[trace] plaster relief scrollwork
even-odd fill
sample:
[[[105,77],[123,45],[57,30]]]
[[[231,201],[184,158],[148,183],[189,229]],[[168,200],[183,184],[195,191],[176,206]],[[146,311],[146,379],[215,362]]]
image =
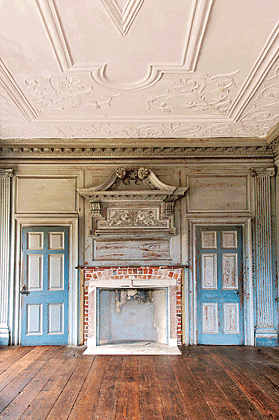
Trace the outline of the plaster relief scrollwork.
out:
[[[113,99],[122,94],[109,95],[102,93],[96,91],[94,87],[90,82],[88,75],[53,75],[47,78],[38,78],[26,79],[25,83],[31,94],[36,98],[35,103],[36,109],[39,115],[53,112],[56,110],[64,110],[72,108],[76,108],[82,105],[88,107],[92,107],[96,110],[100,109],[104,106],[110,106]]]
[[[277,61],[276,67],[272,69],[270,73],[270,77],[267,78],[254,98],[251,106],[247,108],[239,120],[244,123],[249,122],[254,126],[256,121],[261,124],[266,124],[270,127],[275,124],[279,122],[279,111],[278,113],[279,105],[279,67]]]
[[[147,106],[149,110],[153,108],[168,113],[183,113],[191,111],[200,113],[201,112],[210,110],[218,114],[226,115],[226,114],[232,101],[230,89],[236,84],[234,78],[238,71],[232,73],[223,75],[211,76],[207,75],[203,76],[195,75],[189,75],[176,80],[172,82],[170,87],[164,94],[156,96],[147,100]]]

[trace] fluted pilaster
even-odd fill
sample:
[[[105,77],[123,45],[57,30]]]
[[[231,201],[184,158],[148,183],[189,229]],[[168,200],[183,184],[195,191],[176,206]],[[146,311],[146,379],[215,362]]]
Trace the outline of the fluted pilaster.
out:
[[[0,345],[9,345],[8,309],[9,299],[9,287],[10,265],[10,212],[11,190],[11,178],[13,175],[13,170],[9,169],[0,169]]]
[[[274,325],[274,307],[273,284],[272,255],[272,225],[271,216],[272,212],[271,205],[271,179],[275,174],[275,167],[256,170],[251,170],[254,177],[255,193],[255,208],[254,231],[254,255],[255,267],[256,295],[257,300],[256,305],[256,318],[257,322],[256,327],[256,344],[264,344],[266,339],[266,344],[272,344],[272,340],[276,341],[277,337],[276,331]]]

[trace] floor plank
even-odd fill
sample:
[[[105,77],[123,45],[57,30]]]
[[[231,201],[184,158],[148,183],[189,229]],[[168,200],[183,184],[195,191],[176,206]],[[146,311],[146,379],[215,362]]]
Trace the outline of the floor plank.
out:
[[[98,401],[99,396],[99,392],[102,384],[104,374],[109,360],[108,356],[100,356],[97,358],[92,358],[90,355],[85,357],[91,357],[93,361],[85,381],[84,382],[74,405],[70,414],[68,420],[76,420],[91,419],[96,411],[96,405]]]
[[[50,346],[36,347],[0,348],[0,420],[82,420],[86,419],[101,420],[200,420],[240,419],[244,420],[279,419],[279,348],[267,348],[223,346],[194,346],[182,348],[182,356],[83,356],[84,347]]]
[[[138,364],[138,371],[139,391],[140,419],[143,420],[163,420],[163,411],[161,398],[158,383],[155,372],[154,358],[151,356],[137,356]]]
[[[117,400],[119,389],[123,360],[123,356],[108,356],[109,360],[105,371],[99,393],[99,399],[96,405],[96,409],[93,414],[92,419],[109,420],[115,419],[116,414]]]

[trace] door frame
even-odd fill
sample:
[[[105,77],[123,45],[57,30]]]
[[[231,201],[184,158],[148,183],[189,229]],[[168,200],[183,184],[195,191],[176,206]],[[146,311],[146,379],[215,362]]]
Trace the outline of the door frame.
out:
[[[244,303],[243,307],[244,315],[244,345],[248,345],[252,346],[255,344],[254,329],[253,287],[252,262],[252,240],[251,217],[234,217],[224,217],[188,218],[189,240],[189,262],[190,268],[188,278],[188,293],[185,297],[188,301],[188,305],[185,306],[187,310],[185,314],[185,320],[190,322],[185,322],[188,327],[188,334],[185,335],[189,337],[189,342],[184,344],[196,345],[198,340],[197,333],[197,290],[196,255],[196,231],[197,227],[214,226],[241,226],[243,234],[242,248],[243,258],[243,291]]]
[[[15,269],[15,281],[11,288],[11,293],[14,298],[14,305],[10,305],[13,312],[10,318],[14,320],[13,326],[13,330],[11,333],[13,345],[21,345],[21,301],[20,288],[22,273],[21,274],[22,250],[22,228],[25,227],[46,226],[65,227],[69,227],[69,268],[68,321],[69,330],[68,335],[68,345],[78,346],[78,295],[79,291],[78,284],[78,271],[75,266],[78,266],[78,215],[74,217],[20,217],[16,216],[16,239],[15,250],[16,254],[15,259],[17,263]]]

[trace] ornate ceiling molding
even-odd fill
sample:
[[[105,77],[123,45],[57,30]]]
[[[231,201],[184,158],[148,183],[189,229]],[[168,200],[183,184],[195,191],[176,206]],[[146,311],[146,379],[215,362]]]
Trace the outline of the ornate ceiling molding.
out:
[[[126,35],[142,5],[145,0],[127,0],[125,6],[122,8],[116,0],[100,0],[108,12],[120,33],[123,37]]]
[[[38,116],[36,112],[19,87],[5,65],[0,58],[0,83],[11,99],[23,116],[27,121],[31,121]]]
[[[65,35],[57,9],[53,0],[35,0],[37,5],[38,11],[41,18],[46,31],[54,53],[56,59],[60,70],[62,72],[69,70],[69,68],[73,66],[73,61],[67,41]]]
[[[200,51],[205,32],[214,0],[192,0],[192,6],[188,24],[181,64],[169,65],[162,65],[150,64],[146,76],[141,80],[128,84],[117,83],[109,79],[106,74],[106,70],[110,63],[105,63],[101,66],[95,64],[83,66],[74,63],[57,8],[54,0],[36,0],[37,7],[52,47],[56,59],[61,72],[72,71],[70,72],[92,71],[92,75],[95,81],[102,86],[109,87],[113,89],[126,90],[137,90],[152,86],[161,78],[162,73],[185,72],[194,72]],[[126,35],[130,26],[139,10],[144,0],[130,0],[122,12],[114,0],[101,0],[113,19],[122,34]]]
[[[266,43],[262,51],[248,75],[244,83],[239,91],[230,108],[228,115],[230,117],[237,121],[240,119],[243,112],[251,99],[259,88],[265,77],[279,56],[279,22],[278,22]]]

